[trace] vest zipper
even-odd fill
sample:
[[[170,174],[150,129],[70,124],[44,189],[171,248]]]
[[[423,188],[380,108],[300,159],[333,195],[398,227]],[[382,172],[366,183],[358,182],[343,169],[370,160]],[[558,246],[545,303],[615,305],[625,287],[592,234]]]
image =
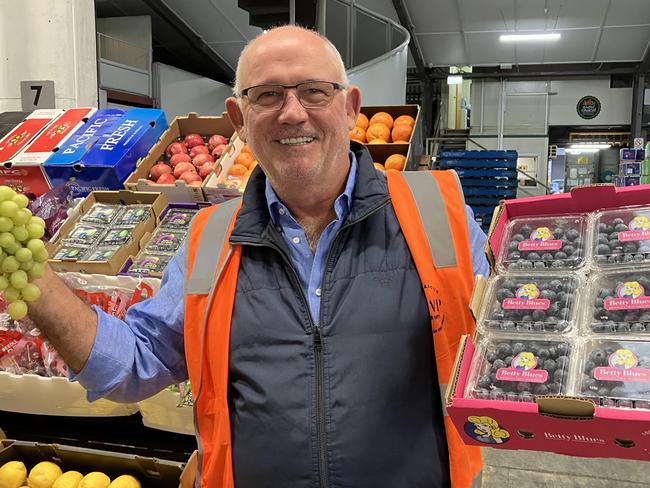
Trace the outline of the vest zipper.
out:
[[[327,440],[325,414],[324,370],[322,351],[322,339],[320,327],[316,326],[314,329],[314,353],[316,369],[317,421],[318,434],[317,437],[319,465],[319,473],[320,487],[325,488],[329,487],[328,476],[327,447]]]

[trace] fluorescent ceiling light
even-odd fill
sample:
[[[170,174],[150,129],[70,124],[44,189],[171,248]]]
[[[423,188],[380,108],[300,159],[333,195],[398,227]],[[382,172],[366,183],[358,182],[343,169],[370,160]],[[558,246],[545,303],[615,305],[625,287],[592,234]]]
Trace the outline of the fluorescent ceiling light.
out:
[[[447,84],[450,85],[455,85],[462,84],[464,78],[460,75],[454,75],[452,76],[448,76],[447,79]]]
[[[591,148],[589,149],[567,149],[565,152],[568,154],[575,154],[590,153],[594,153],[599,151],[599,149]]]
[[[533,41],[560,40],[561,34],[559,33],[540,33],[538,34],[508,34],[500,35],[499,40],[502,42]]]
[[[572,149],[592,149],[597,150],[604,149],[608,149],[610,148],[610,144],[602,143],[596,143],[590,144],[586,143],[588,144],[573,144],[569,147]]]

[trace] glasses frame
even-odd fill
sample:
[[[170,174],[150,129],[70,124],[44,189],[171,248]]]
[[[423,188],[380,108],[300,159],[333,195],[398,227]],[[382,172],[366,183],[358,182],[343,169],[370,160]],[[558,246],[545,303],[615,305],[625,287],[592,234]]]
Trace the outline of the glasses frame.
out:
[[[340,90],[344,90],[348,87],[343,84],[324,80],[309,80],[293,85],[286,85],[274,83],[267,83],[248,87],[240,91],[236,98],[247,98],[252,109],[257,112],[273,112],[281,110],[286,103],[287,89],[297,89],[299,86],[311,83],[325,83],[331,85],[333,88],[335,93]],[[257,105],[249,100],[248,92],[253,89],[264,86],[273,87],[280,87],[284,89],[284,96],[281,104],[276,108],[269,108]],[[318,106],[306,107],[303,103],[300,97],[296,94],[296,96],[301,106],[307,110],[316,110],[328,107],[332,103],[334,96],[331,97],[326,105]]]

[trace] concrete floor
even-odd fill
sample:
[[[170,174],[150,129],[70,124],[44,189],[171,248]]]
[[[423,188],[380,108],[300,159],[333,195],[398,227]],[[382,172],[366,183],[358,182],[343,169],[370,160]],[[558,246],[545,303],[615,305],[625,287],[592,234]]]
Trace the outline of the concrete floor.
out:
[[[650,487],[650,462],[615,459],[569,457],[550,453],[526,451],[513,451],[483,448],[484,470],[482,488],[540,488],[544,487],[563,488],[633,488]]]

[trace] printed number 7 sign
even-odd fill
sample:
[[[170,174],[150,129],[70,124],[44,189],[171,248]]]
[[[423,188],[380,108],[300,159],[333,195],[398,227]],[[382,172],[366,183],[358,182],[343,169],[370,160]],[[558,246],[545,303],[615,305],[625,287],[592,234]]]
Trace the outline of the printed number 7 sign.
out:
[[[50,80],[45,80],[43,81],[20,81],[21,93],[21,102],[23,111],[31,111],[37,109],[55,109],[55,100],[54,81]]]

